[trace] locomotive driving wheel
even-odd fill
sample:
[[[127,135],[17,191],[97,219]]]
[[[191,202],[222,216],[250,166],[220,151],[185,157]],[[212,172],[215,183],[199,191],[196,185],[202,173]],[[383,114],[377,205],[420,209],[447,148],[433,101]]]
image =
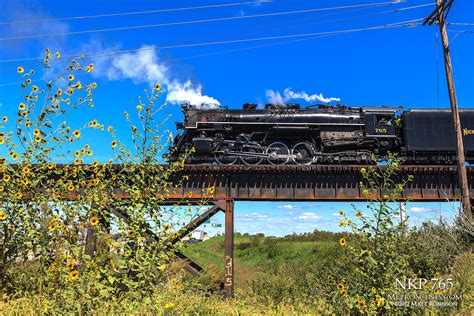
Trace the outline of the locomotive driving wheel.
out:
[[[257,142],[252,142],[247,145],[244,145],[243,150],[243,154],[241,157],[242,162],[243,162],[247,165],[256,165],[262,162],[265,151],[264,147],[260,146]]]
[[[296,144],[295,144],[292,149],[292,156],[291,158],[294,163],[300,165],[308,165],[312,163],[314,155],[314,151],[310,143],[306,142],[301,142]]]
[[[232,148],[230,148],[227,146],[219,146],[214,155],[214,157],[215,161],[219,164],[227,165],[231,165],[235,163],[238,159],[239,157],[236,155],[231,153]]]
[[[266,152],[268,158],[267,158],[270,164],[279,165],[286,164],[289,160],[290,156],[290,152],[288,148],[284,143],[280,142],[274,142],[267,147]]]

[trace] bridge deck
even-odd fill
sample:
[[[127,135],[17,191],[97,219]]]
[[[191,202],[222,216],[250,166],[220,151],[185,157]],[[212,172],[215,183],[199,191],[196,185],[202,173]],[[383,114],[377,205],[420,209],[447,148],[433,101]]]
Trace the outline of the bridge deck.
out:
[[[212,195],[212,199],[219,200],[231,197],[236,200],[263,200],[326,201],[361,201],[366,200],[359,183],[363,180],[360,170],[363,167],[367,168],[370,166],[342,165],[278,166],[274,165],[259,165],[255,166],[237,165],[186,165],[183,170],[176,174],[176,179],[186,175],[190,178],[183,183],[182,187],[173,191],[169,197],[171,199],[178,199],[186,194],[191,194],[193,199],[201,199],[206,188],[214,186],[215,190]],[[402,193],[402,199],[409,199],[415,201],[442,201],[460,199],[460,193],[456,166],[444,166],[432,165],[418,166],[400,166],[399,177],[404,178],[411,174],[413,178]],[[474,184],[474,168],[468,167],[468,175],[470,184]],[[383,196],[383,192],[371,192],[371,197],[376,198]],[[474,191],[471,185],[471,195]]]

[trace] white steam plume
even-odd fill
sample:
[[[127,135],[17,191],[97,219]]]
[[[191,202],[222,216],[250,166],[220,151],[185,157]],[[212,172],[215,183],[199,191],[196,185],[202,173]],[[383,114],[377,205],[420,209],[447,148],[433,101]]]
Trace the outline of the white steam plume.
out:
[[[212,97],[202,94],[202,85],[193,85],[190,80],[187,81],[183,84],[175,80],[168,84],[168,88],[167,101],[173,103],[182,103],[187,102],[193,105],[197,108],[202,109],[209,109],[218,108],[220,104],[219,101]]]
[[[183,82],[178,79],[173,78],[170,70],[166,63],[160,60],[155,46],[143,45],[140,51],[111,56],[106,58],[101,57],[95,60],[95,71],[92,73],[97,76],[104,76],[111,80],[131,79],[135,84],[144,83],[148,83],[151,87],[158,83],[162,84],[167,94],[166,98],[167,102],[176,104],[187,103],[202,109],[209,108],[216,108],[221,104],[218,100],[202,93],[202,85],[198,84],[193,84],[189,79]],[[115,50],[118,48],[110,49],[110,51]]]
[[[269,90],[266,91],[266,95],[269,102],[275,104],[283,104],[291,100],[302,99],[308,102],[321,101],[319,102],[328,103],[334,101],[339,102],[341,98],[332,97],[328,98],[324,97],[322,93],[318,94],[309,95],[303,91],[299,92],[295,92],[290,89],[292,88],[286,88],[283,92],[283,97],[279,91]]]

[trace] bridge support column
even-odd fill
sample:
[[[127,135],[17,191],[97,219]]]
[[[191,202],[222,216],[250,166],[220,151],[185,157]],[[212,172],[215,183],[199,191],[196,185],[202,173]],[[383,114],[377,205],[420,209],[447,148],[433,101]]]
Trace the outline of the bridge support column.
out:
[[[408,224],[407,222],[406,207],[406,202],[404,201],[400,201],[400,219],[403,233],[406,233]]]
[[[234,291],[234,257],[233,253],[234,247],[234,200],[230,199],[226,199],[225,218],[225,255],[224,260],[225,264],[224,271],[224,288],[226,297],[233,297]]]

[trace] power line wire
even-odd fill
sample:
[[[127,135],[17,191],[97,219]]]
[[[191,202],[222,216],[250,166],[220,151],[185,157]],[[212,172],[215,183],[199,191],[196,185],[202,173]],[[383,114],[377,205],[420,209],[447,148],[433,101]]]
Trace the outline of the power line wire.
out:
[[[221,51],[214,52],[195,55],[180,58],[176,58],[169,60],[172,61],[189,59],[193,58],[217,55],[228,53],[243,51],[256,48],[260,48],[288,43],[303,41],[327,36],[325,35],[323,36],[318,36],[295,40],[285,41],[269,44],[254,46],[247,47],[234,49],[229,49]],[[350,20],[362,17],[372,16],[374,15],[390,13],[408,10],[433,5],[435,5],[431,3],[427,4],[423,4],[414,6],[399,8],[392,10],[370,13],[368,14],[356,15],[343,18],[327,20],[321,20],[314,22],[310,23],[300,24],[301,25],[311,25],[316,24],[327,23]],[[341,12],[336,12],[338,13],[333,13],[324,15],[321,17],[331,16],[339,14]],[[288,28],[286,23],[285,26],[281,27],[273,28],[272,30]],[[351,11],[360,11],[366,8],[356,8]],[[260,34],[263,32],[252,32],[247,34]],[[117,53],[125,53],[130,51],[125,51],[123,52],[119,52]],[[138,50],[134,49],[131,51],[135,52]],[[37,60],[32,58],[27,60]],[[59,62],[66,62],[63,60]],[[383,6],[382,4],[377,6]],[[16,84],[15,82],[10,84]],[[60,61],[54,62],[56,63]],[[69,57],[65,55],[64,56]]]
[[[233,3],[219,4],[202,6],[184,7],[178,8],[162,9],[142,11],[137,11],[117,13],[104,14],[84,16],[65,17],[61,18],[55,18],[35,20],[12,21],[10,22],[0,22],[0,25],[25,24],[32,23],[39,23],[59,21],[91,19],[107,17],[127,16],[132,15],[140,15],[147,14],[168,12],[183,11],[193,10],[214,8],[227,7],[249,5],[254,4],[258,4],[264,2],[272,2],[272,0],[265,0],[261,1],[253,1]]]
[[[460,26],[474,26],[474,23],[468,23],[452,22],[446,22],[447,25]]]
[[[159,50],[191,47],[195,47],[226,44],[241,43],[259,41],[263,41],[279,39],[306,37],[334,34],[334,35],[380,29],[385,28],[392,28],[406,26],[413,26],[418,21],[423,20],[420,18],[416,19],[387,24],[371,27],[352,29],[341,30],[321,32],[304,33],[296,34],[263,37],[242,39],[229,40],[209,42],[193,43],[180,44],[157,47]],[[119,54],[144,51],[156,49],[156,47],[146,47],[145,48],[120,50],[85,54],[63,55],[63,58],[92,57],[105,56],[109,56]],[[43,58],[35,57],[29,57],[31,58],[10,59],[0,60],[0,63],[20,62],[29,61],[40,60]]]
[[[286,15],[306,13],[322,11],[336,10],[360,7],[369,7],[384,4],[388,5],[400,3],[396,1],[384,2],[364,4],[353,5],[311,9],[279,12],[261,14],[244,16],[238,16],[218,18],[186,21],[171,22],[167,23],[133,26],[88,30],[69,32],[55,33],[21,36],[0,38],[0,41],[18,40],[25,39],[60,36],[107,32],[127,30],[159,27],[181,25],[186,25],[198,23],[204,23],[224,21],[248,19],[265,17]]]

